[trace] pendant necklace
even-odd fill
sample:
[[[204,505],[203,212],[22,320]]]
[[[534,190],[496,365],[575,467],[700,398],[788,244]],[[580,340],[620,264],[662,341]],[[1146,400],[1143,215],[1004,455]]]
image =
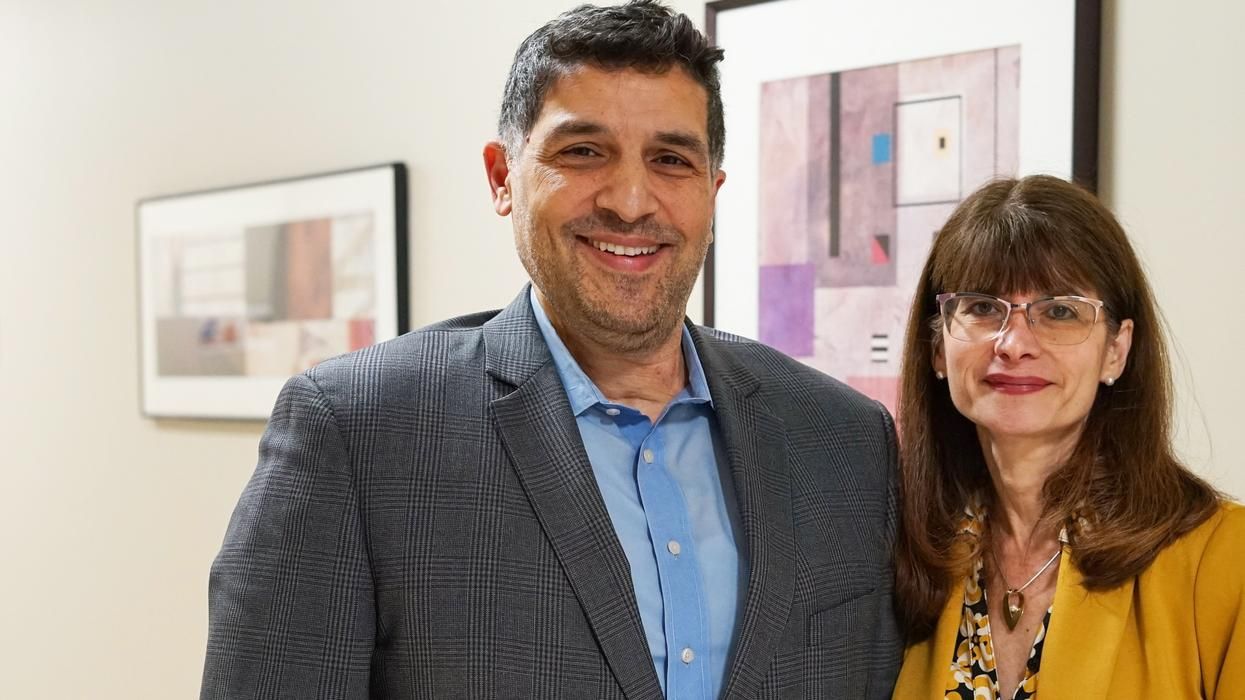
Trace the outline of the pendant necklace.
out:
[[[993,542],[990,542],[990,553],[1000,577],[1005,586],[1004,613],[1005,620],[1009,630],[1014,630],[1023,615],[1025,603],[1023,591],[1036,581],[1058,558],[1062,552],[1062,547],[1056,550],[1049,560],[1027,581],[1017,588],[1013,588],[1006,579],[994,551]]]

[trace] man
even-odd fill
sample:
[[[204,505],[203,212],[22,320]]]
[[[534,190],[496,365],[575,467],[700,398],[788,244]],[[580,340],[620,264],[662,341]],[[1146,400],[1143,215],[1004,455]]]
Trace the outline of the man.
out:
[[[764,346],[686,323],[685,304],[709,244],[724,141],[716,62],[722,57],[684,17],[644,0],[616,8],[578,7],[538,30],[520,46],[506,87],[497,140],[483,154],[496,212],[513,220],[517,250],[533,281],[507,309],[451,320],[318,366],[286,384],[262,440],[257,472],[243,495],[212,573],[210,634],[203,698],[655,698],[889,698],[901,651],[891,606],[895,441],[886,411],[832,380]]]

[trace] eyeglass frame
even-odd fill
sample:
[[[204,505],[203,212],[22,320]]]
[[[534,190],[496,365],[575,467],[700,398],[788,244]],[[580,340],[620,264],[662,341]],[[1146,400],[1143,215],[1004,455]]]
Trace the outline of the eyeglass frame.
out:
[[[996,340],[1006,332],[1011,318],[1017,309],[1023,310],[1025,318],[1030,327],[1036,326],[1036,322],[1030,315],[1030,309],[1032,305],[1050,301],[1068,300],[1088,303],[1095,308],[1094,320],[1089,325],[1090,330],[1084,339],[1069,345],[1078,345],[1085,342],[1092,334],[1092,329],[1097,323],[1104,308],[1108,314],[1114,313],[1104,301],[1078,295],[1052,295],[1021,303],[1014,303],[1008,300],[977,292],[945,292],[935,296],[938,313],[945,329],[947,323],[944,311],[945,301],[957,296],[974,297],[998,302],[1009,307],[1008,311],[999,330],[989,337],[976,340],[964,340],[950,336],[962,342],[987,342]]]

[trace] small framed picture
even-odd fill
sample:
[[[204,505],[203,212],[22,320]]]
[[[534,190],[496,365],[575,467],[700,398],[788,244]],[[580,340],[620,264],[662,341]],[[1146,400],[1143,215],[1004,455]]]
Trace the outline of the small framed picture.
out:
[[[143,199],[137,206],[142,411],[146,416],[239,419],[267,419],[281,386],[289,377],[326,359],[396,337],[407,330],[407,206],[405,166],[389,164],[248,185]]]
[[[726,50],[720,78],[727,126],[726,185],[717,199],[714,245],[705,267],[705,323],[766,343],[842,380],[894,410],[906,313],[933,238],[962,199],[992,178],[1046,173],[1096,186],[1100,0],[956,0],[942,3],[916,0],[725,0],[707,3],[706,28],[715,44]]]

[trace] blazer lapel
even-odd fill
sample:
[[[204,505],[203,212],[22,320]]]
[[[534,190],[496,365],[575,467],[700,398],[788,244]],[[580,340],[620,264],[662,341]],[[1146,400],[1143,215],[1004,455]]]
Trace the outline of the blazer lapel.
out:
[[[962,583],[954,587],[938,619],[933,634],[928,638],[907,648],[896,686],[896,698],[902,693],[908,693],[903,697],[922,697],[917,692],[923,692],[925,697],[940,700],[946,695],[944,688],[948,680],[964,605],[963,587]]]
[[[787,624],[793,600],[795,557],[785,425],[756,394],[761,385],[753,373],[717,346],[718,342],[692,325],[691,330],[709,384],[735,488],[746,548],[749,575],[743,610],[736,633],[734,657],[728,667],[723,698],[755,698],[764,680]]]
[[[1054,698],[1075,697],[1107,697],[1114,672],[1117,653],[1131,609],[1134,578],[1116,588],[1101,592],[1089,591],[1084,587],[1082,574],[1075,566],[1069,551],[1066,547],[1061,559],[1061,572],[1057,583],[1050,626],[1044,647],[1038,682],[1041,696]]]
[[[564,390],[529,305],[527,287],[518,299],[485,326],[486,367],[490,375],[518,388],[491,403],[493,418],[529,501],[566,574],[611,669],[628,698],[661,698],[662,695],[638,612],[629,566],[604,504]]]

